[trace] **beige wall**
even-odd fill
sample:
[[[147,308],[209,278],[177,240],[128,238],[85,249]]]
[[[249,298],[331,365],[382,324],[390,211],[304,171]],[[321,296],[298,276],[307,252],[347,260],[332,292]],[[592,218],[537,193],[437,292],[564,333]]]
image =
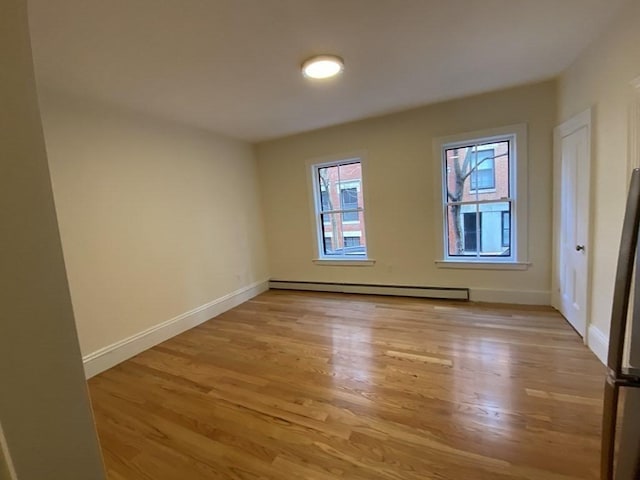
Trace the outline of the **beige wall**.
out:
[[[613,286],[628,179],[628,139],[627,130],[631,91],[630,82],[640,74],[640,2],[633,1],[603,35],[582,54],[562,75],[559,82],[559,123],[591,106],[594,106],[592,182],[592,275],[591,322],[604,334],[608,336]]]
[[[3,456],[2,452],[0,452],[0,480],[13,480],[9,471],[9,468],[6,462],[6,460]]]
[[[554,81],[536,84],[438,104],[396,114],[356,122],[258,144],[257,148],[272,278],[283,280],[323,281],[472,287],[476,298],[503,298],[506,290],[514,301],[549,303],[551,234],[552,130],[556,120],[556,87]],[[438,269],[434,264],[441,239],[434,231],[439,210],[434,192],[434,175],[438,175],[432,151],[432,141],[436,137],[527,122],[529,138],[529,259],[533,265],[526,271],[466,270]],[[339,267],[314,264],[314,238],[309,202],[307,159],[340,154],[366,150],[365,180],[366,184],[367,233],[371,255],[378,262],[372,267]]]
[[[258,194],[257,167],[251,146],[245,143],[116,110],[107,106],[58,96],[46,91],[40,93],[43,123],[65,258],[82,351],[87,355],[268,277],[262,220]]]
[[[2,427],[0,423],[0,480],[15,480],[15,473],[13,465],[11,462]]]
[[[0,303],[2,310],[0,325],[0,419],[19,480],[100,480],[104,476],[88,398],[61,249],[35,89],[26,15],[26,3],[19,0],[0,1],[0,152]]]

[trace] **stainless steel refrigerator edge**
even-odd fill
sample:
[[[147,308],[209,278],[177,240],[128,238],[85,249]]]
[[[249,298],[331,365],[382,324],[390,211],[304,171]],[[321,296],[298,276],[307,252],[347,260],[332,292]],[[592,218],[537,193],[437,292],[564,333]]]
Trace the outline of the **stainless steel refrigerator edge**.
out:
[[[623,225],[613,297],[605,389],[603,417],[601,478],[605,480],[640,480],[640,369],[634,367],[640,366],[640,281],[635,281],[634,294],[635,301],[629,319],[629,312],[633,282],[634,264],[636,272],[640,271],[640,263],[638,255],[638,234],[640,222],[640,169],[635,169],[632,174]],[[624,362],[625,336],[630,340],[628,362]],[[630,326],[631,335],[627,335]]]

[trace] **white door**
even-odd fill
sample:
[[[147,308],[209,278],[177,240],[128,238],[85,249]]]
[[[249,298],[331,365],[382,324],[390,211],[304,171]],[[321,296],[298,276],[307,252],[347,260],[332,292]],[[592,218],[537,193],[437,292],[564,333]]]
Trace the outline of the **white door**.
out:
[[[555,129],[554,138],[556,155],[554,172],[556,176],[555,215],[556,258],[554,264],[554,290],[554,305],[581,336],[585,337],[587,326],[588,293],[589,237],[590,136],[590,124],[591,114],[589,110],[564,123]]]

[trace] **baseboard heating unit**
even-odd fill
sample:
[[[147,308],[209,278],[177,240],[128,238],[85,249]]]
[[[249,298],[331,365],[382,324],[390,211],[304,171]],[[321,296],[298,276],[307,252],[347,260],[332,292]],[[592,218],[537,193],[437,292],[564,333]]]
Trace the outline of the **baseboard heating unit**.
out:
[[[414,286],[396,285],[364,284],[323,282],[296,281],[276,280],[269,280],[269,289],[314,291],[325,292],[366,294],[428,298],[433,299],[447,299],[468,301],[470,298],[469,288],[443,287]]]

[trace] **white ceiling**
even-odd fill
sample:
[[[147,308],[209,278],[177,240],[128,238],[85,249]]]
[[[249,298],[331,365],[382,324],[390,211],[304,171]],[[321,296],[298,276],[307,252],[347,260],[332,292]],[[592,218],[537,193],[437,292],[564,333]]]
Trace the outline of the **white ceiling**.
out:
[[[28,0],[36,73],[40,86],[106,102],[251,141],[272,138],[457,97],[554,77],[566,67],[590,41],[594,40],[626,0]],[[301,77],[299,66],[304,59],[317,53],[333,53],[344,57],[346,66],[343,76],[336,80],[312,82]]]

